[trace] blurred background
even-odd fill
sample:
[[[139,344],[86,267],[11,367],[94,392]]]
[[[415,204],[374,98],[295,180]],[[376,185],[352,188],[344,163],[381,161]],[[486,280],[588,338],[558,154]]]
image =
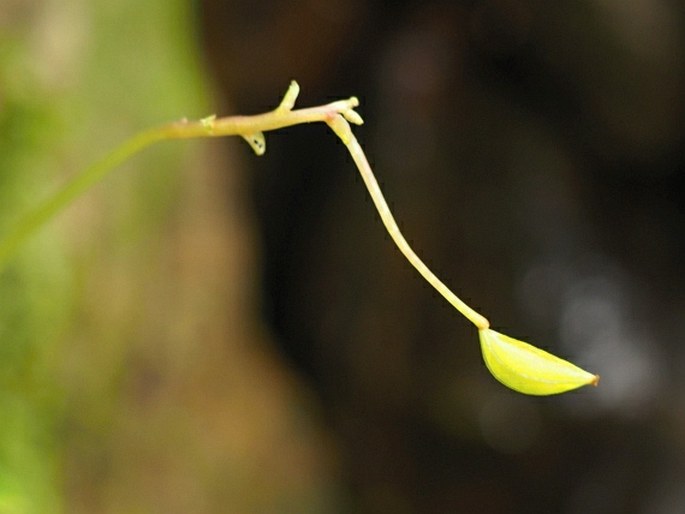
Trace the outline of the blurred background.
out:
[[[476,331],[418,277],[390,241],[344,148],[323,125],[299,126],[267,135],[267,154],[258,159],[239,138],[161,143],[131,160],[80,199],[29,242],[0,276],[0,513],[608,513],[678,514],[685,511],[685,288],[684,129],[685,7],[675,0],[537,0],[404,1],[318,0],[3,0],[0,9],[0,233],[67,179],[138,130],[175,119],[267,111],[277,105],[291,78],[303,86],[298,105],[306,107],[357,94],[366,125],[355,129],[407,238],[433,270],[500,330],[551,350],[602,376],[600,386],[550,398],[524,397],[499,386],[483,366]]]

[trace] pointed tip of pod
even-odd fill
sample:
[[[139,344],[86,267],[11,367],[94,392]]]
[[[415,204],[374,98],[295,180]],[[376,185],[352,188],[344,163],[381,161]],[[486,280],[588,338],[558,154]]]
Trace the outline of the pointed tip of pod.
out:
[[[597,385],[599,381],[599,375],[592,374],[567,361],[534,346],[524,342],[499,333],[491,329],[480,329],[479,334],[483,357],[486,365],[495,378],[506,386],[523,394],[536,395],[551,395],[558,394],[589,385]]]

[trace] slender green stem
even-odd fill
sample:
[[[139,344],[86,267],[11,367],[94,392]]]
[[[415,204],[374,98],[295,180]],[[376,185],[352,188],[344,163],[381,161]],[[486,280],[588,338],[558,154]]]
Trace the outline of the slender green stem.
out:
[[[399,249],[405,257],[420,274],[428,282],[453,306],[479,329],[486,329],[490,326],[488,320],[469,306],[458,297],[436,276],[418,256],[410,246],[401,232],[393,216],[370,166],[363,150],[345,119],[339,114],[327,121],[329,125],[345,144],[355,163],[369,192],[375,206],[387,231]]]
[[[120,164],[150,145],[163,140],[238,135],[244,138],[259,156],[265,152],[264,131],[274,130],[298,124],[316,122],[325,122],[332,116],[342,112],[349,111],[359,104],[355,97],[315,107],[293,110],[295,100],[299,92],[299,86],[293,81],[279,106],[272,111],[252,116],[233,116],[221,118],[211,116],[198,121],[184,120],[168,124],[139,133],[87,168],[55,193],[29,212],[12,227],[9,232],[0,238],[0,272],[3,270],[17,249],[29,238],[82,194],[102,179]],[[361,118],[352,116],[360,124]]]
[[[153,129],[139,134],[126,141],[103,158],[90,166],[64,186],[52,196],[22,218],[0,241],[0,271],[4,268],[18,247],[47,222],[93,185],[99,181],[111,170],[132,156],[148,146],[164,138],[163,130]]]
[[[431,285],[461,313],[481,330],[489,327],[488,320],[459,299],[424,263],[412,249],[402,234],[388,206],[362,149],[352,132],[348,122],[361,125],[364,120],[353,110],[359,103],[355,97],[305,109],[293,109],[300,87],[293,81],[279,106],[271,112],[250,116],[233,116],[222,118],[211,116],[198,121],[183,120],[158,127],[138,134],[89,167],[24,217],[0,241],[0,271],[4,268],[18,247],[61,211],[120,164],[148,146],[162,140],[235,135],[242,136],[259,156],[265,152],[264,132],[304,123],[325,122],[331,127],[347,147],[359,171],[388,232],[404,256]]]

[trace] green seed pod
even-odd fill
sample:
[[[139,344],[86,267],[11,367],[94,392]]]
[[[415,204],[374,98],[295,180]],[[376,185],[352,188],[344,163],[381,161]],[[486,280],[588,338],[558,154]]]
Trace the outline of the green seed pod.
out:
[[[551,395],[566,392],[589,384],[597,385],[600,377],[588,372],[567,361],[529,344],[512,338],[488,328],[479,330],[482,353],[486,365],[495,378],[508,387],[523,394],[536,395]]]

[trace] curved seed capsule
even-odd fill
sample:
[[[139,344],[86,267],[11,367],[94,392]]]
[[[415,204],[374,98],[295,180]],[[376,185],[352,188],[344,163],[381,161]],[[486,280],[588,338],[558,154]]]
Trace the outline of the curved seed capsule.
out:
[[[490,329],[479,329],[479,335],[483,357],[486,365],[495,378],[503,384],[512,389],[521,393],[532,395],[549,395],[558,394],[591,384],[597,386],[600,377],[588,372],[567,361],[529,344],[512,338]]]

